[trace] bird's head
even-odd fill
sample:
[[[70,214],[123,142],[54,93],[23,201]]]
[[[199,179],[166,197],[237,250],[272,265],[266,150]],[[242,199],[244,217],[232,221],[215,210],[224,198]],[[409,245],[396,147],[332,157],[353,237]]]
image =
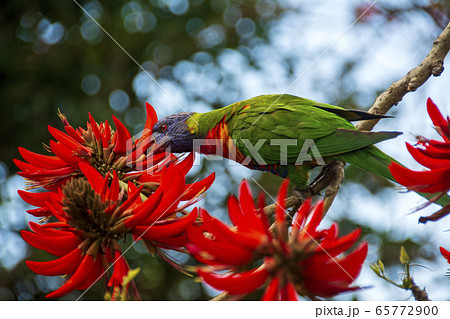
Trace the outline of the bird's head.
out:
[[[190,112],[183,112],[170,115],[157,122],[153,127],[152,139],[156,142],[156,152],[161,152],[170,147],[170,152],[177,153],[189,152],[193,150],[193,141],[195,137],[195,133],[190,130],[187,122],[194,113]]]

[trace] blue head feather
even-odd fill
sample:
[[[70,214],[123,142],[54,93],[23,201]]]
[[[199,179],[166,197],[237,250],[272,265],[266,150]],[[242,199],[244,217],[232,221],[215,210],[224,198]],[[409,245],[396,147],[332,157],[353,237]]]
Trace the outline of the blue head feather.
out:
[[[153,132],[152,137],[160,149],[167,149],[169,146],[171,152],[176,153],[191,152],[193,149],[193,141],[195,137],[189,130],[186,123],[187,119],[194,113],[190,112],[184,112],[170,115],[157,122],[153,127]]]

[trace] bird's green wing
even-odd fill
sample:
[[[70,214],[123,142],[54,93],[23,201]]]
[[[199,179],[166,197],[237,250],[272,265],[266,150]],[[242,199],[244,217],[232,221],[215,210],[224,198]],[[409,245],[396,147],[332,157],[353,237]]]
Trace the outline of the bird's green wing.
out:
[[[360,132],[345,118],[330,110],[346,110],[341,108],[329,105],[317,103],[313,101],[288,95],[284,95],[280,98],[273,96],[262,96],[241,102],[251,106],[241,109],[228,123],[231,138],[235,140],[237,148],[246,156],[255,157],[248,145],[259,146],[258,153],[267,164],[276,164],[280,162],[282,148],[279,143],[288,143],[286,155],[287,163],[295,163],[299,158],[299,154],[307,151],[310,156],[312,150],[309,146],[315,145],[316,149],[322,157],[328,157],[362,148],[397,135],[399,133],[371,132]]]

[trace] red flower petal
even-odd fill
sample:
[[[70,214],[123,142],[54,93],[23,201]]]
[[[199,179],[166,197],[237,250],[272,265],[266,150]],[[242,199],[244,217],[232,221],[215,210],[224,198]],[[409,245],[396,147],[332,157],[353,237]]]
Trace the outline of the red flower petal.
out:
[[[114,150],[115,155],[116,154],[125,154],[127,150],[127,143],[129,143],[130,148],[132,144],[131,141],[131,136],[129,132],[120,120],[119,120],[114,116],[112,116],[117,130],[116,135],[117,133],[117,138]]]
[[[139,197],[143,188],[143,186],[142,186],[138,189],[132,192],[129,191],[128,194],[128,199],[120,206],[121,212],[122,212],[126,211],[129,207],[135,203],[135,202]]]
[[[88,148],[82,145],[75,140],[73,138],[59,130],[48,125],[48,129],[52,136],[58,141],[69,149],[73,151],[75,153],[84,156],[90,156],[91,152],[92,151]]]
[[[265,233],[265,226],[260,214],[258,214],[253,201],[253,198],[250,192],[248,184],[244,180],[240,186],[239,194],[240,198],[239,202],[233,195],[228,198],[228,209],[230,218],[234,225],[236,225],[239,231],[248,232],[252,232]]]
[[[230,196],[227,201],[229,216],[233,224],[240,230],[247,230],[252,229],[252,225],[248,219],[244,215],[237,199],[235,196]]]
[[[435,103],[433,102],[431,98],[428,98],[427,103],[427,110],[430,117],[434,125],[442,130],[443,134],[450,138],[450,131],[449,124],[442,115]]]
[[[367,255],[368,247],[367,243],[365,242],[358,247],[355,251],[345,257],[332,259],[325,263],[320,259],[311,258],[305,261],[304,266],[303,273],[308,275],[304,277],[303,285],[308,291],[314,295],[326,297],[332,296],[342,292],[357,289],[349,286],[359,274],[361,270],[364,261]]]
[[[93,167],[89,164],[85,163],[79,163],[79,167],[80,169],[88,180],[90,184],[96,193],[99,194],[101,193],[101,190],[104,179],[102,175]]]
[[[421,171],[414,171],[406,168],[396,163],[392,163],[389,168],[393,176],[397,182],[407,187],[411,186],[422,185],[434,185],[438,183],[444,182],[450,183],[450,168]]]
[[[23,238],[27,243],[36,248],[46,251],[51,254],[55,256],[60,257],[65,255],[76,249],[81,242],[81,239],[74,235],[68,232],[66,236],[60,236],[50,237],[40,236],[31,232],[23,230],[20,232]]]
[[[31,230],[37,234],[37,235],[47,237],[52,237],[61,236],[63,237],[74,234],[73,230],[70,226],[65,223],[56,222],[52,222],[44,224],[40,224],[32,222],[29,222],[29,226]]]
[[[33,271],[38,274],[48,276],[65,275],[74,273],[79,266],[83,258],[81,250],[75,248],[73,251],[66,255],[60,258],[51,261],[43,262],[30,261],[26,261],[27,266]]]
[[[313,207],[311,213],[310,211],[311,218],[307,225],[303,226],[303,231],[307,236],[312,237],[310,236],[315,237],[317,230],[316,230],[322,219],[323,215],[323,201],[321,200]]]
[[[430,169],[448,168],[450,166],[450,162],[447,160],[439,159],[431,157],[427,155],[421,150],[414,147],[408,143],[406,143],[407,148],[409,152],[416,161],[420,164]]]
[[[75,272],[60,288],[53,292],[47,295],[46,298],[57,298],[65,295],[77,289],[85,289],[92,285],[96,280],[101,279],[98,277],[102,276],[103,268],[99,256],[94,260],[93,256],[85,255],[80,265]]]
[[[107,120],[105,120],[104,127],[104,133],[106,141],[111,141],[111,128]]]
[[[297,211],[292,223],[292,226],[293,230],[297,230],[304,226],[303,225],[310,212],[311,208],[311,198],[307,198]]]
[[[75,156],[73,150],[67,147],[61,143],[51,140],[50,143],[50,147],[52,152],[59,158],[60,158],[70,166],[75,167],[77,167],[78,163],[80,159]]]
[[[25,160],[31,164],[35,165],[35,166],[47,169],[52,169],[65,167],[68,164],[56,156],[50,156],[38,154],[27,150],[21,147],[18,148],[18,149],[20,153]]]
[[[124,221],[124,225],[128,228],[131,229],[135,227],[140,224],[143,224],[150,214],[152,214],[160,202],[162,197],[162,192],[158,190],[154,193],[142,203],[139,207],[134,210],[133,216],[128,219]]]
[[[255,250],[261,243],[266,238],[266,234],[263,232],[258,232],[251,229],[247,229],[239,231],[235,231],[231,229],[225,224],[219,220],[215,218],[210,216],[205,210],[201,210],[201,215],[203,219],[203,225],[206,231],[210,233],[218,240],[225,242],[229,241],[231,243],[251,251]]]
[[[198,271],[198,275],[208,284],[217,289],[226,291],[230,294],[235,295],[240,295],[249,293],[257,289],[264,284],[270,274],[263,268],[255,270],[251,270],[237,274],[225,276],[212,274],[201,270]]]
[[[287,188],[289,183],[289,179],[285,179],[280,188],[279,193],[277,197],[277,202],[275,210],[277,224],[284,224],[286,211],[285,210],[285,203],[287,192]]]
[[[434,141],[428,141],[431,142],[427,145],[425,150],[422,150],[422,153],[428,156],[433,158],[446,160],[450,160],[450,149],[447,148],[450,147],[450,141],[445,144],[440,143],[436,143],[430,144]]]
[[[332,257],[336,256],[345,251],[351,248],[356,241],[357,241],[361,234],[361,229],[357,229],[342,237],[330,240],[324,239],[320,246],[316,248],[316,252],[319,253],[324,252],[328,256],[332,256]]]
[[[160,238],[157,241],[157,245],[163,248],[173,249],[176,248],[185,247],[187,243],[187,238],[185,233],[181,233],[183,234],[174,237]]]
[[[175,165],[179,171],[183,176],[186,176],[192,167],[194,162],[195,153],[193,152],[191,152],[181,161]]]
[[[84,139],[81,136],[72,126],[67,126],[67,125],[63,128],[65,128],[66,133],[76,141],[81,144],[84,145],[85,143]]]
[[[277,301],[278,299],[279,284],[279,280],[278,277],[274,277],[276,278],[273,278],[267,288],[261,300],[264,301]]]
[[[228,241],[219,233],[209,233],[208,229],[202,226],[192,226],[188,228],[187,233],[188,241],[193,244],[192,248],[199,252],[203,252],[207,253],[208,259],[214,263],[220,262],[225,265],[242,265],[251,261],[253,257],[253,251],[245,249],[241,245],[237,245],[232,242]],[[219,236],[222,240],[216,240]]]
[[[173,237],[177,236],[186,231],[186,229],[188,226],[193,224],[197,217],[197,209],[194,209],[190,214],[185,217],[172,220],[167,224],[161,225],[156,224],[147,226],[136,226],[133,231],[133,234],[138,235],[147,240],[152,241],[152,240],[157,241],[161,238]]]
[[[152,105],[146,102],[145,105],[146,106],[147,118],[145,126],[147,129],[151,130],[158,120],[158,118],[155,110],[152,106]]]
[[[239,190],[239,203],[243,217],[248,221],[248,225],[247,230],[254,230],[260,232],[265,232],[265,227],[260,215],[256,209],[250,187],[246,180],[243,180],[240,185]]]
[[[280,300],[283,301],[298,301],[298,296],[296,291],[292,283],[291,282],[287,282],[285,286],[281,288],[280,293]]]
[[[147,114],[145,126],[142,135],[141,139],[145,139],[146,138],[152,134],[152,130],[154,125],[158,120],[156,112],[152,106],[148,103],[146,101],[145,105]]]
[[[207,177],[195,183],[186,185],[186,190],[182,196],[180,200],[182,201],[186,201],[191,199],[194,197],[198,196],[208,189],[212,184],[214,181],[215,177],[215,173],[212,173]]]
[[[172,165],[165,169],[165,174],[163,174],[159,188],[163,190],[163,194],[162,200],[154,211],[150,213],[143,223],[148,225],[169,215],[173,214],[177,207],[180,201],[185,188],[185,183],[184,181],[185,175],[181,174],[177,167],[177,166]]]
[[[98,125],[95,121],[90,112],[89,111],[89,115],[90,125],[92,130],[98,142],[99,141],[100,141],[102,136],[101,135]],[[103,147],[107,147],[107,145],[103,145]]]
[[[109,200],[113,201],[117,201],[119,199],[119,195],[120,189],[119,180],[116,172],[114,169],[113,173],[113,177],[110,188],[109,193]]]
[[[44,207],[46,202],[58,201],[62,199],[62,195],[55,192],[42,192],[38,193],[28,192],[22,190],[18,190],[18,193],[21,198],[27,203],[34,206],[40,207]]]
[[[129,268],[129,267],[121,252],[115,249],[114,254],[114,270],[112,275],[108,283],[108,287],[122,285],[123,279],[128,274]]]
[[[450,251],[448,251],[442,247],[440,247],[440,251],[443,257],[444,256],[446,258],[448,263],[450,264]]]
[[[50,210],[45,207],[39,207],[41,208],[32,209],[25,211],[28,213],[36,217],[47,217],[52,215],[50,211]]]

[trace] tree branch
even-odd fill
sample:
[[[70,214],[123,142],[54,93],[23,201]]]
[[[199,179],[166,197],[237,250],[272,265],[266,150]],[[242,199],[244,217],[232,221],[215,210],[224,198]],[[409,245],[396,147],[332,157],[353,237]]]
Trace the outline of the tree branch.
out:
[[[385,91],[376,98],[375,102],[369,110],[370,113],[384,115],[395,105],[399,103],[407,93],[412,92],[416,90],[429,79],[432,74],[434,77],[440,76],[444,69],[444,60],[450,49],[450,22],[447,26],[434,42],[430,51],[423,61],[418,66],[411,70],[403,77],[399,80],[395,82]],[[374,126],[378,123],[379,119],[375,120],[362,121],[355,126],[361,130],[372,130]]]
[[[375,114],[384,115],[395,105],[399,103],[407,93],[414,91],[427,81],[432,75],[436,77],[441,75],[444,69],[444,60],[450,49],[450,22],[434,42],[430,51],[423,61],[416,67],[411,70],[403,77],[394,83],[385,91],[376,98],[374,103],[368,112]],[[326,212],[331,205],[343,180],[343,170],[345,163],[340,162],[340,170],[325,172],[325,174],[339,174],[333,178],[329,178],[334,182],[328,186],[330,190],[325,194]],[[372,130],[380,119],[363,121],[359,122],[356,126],[359,130]]]
[[[411,277],[411,288],[410,288],[416,301],[430,301],[430,300],[426,291],[425,288],[423,290],[415,284],[414,280]]]

